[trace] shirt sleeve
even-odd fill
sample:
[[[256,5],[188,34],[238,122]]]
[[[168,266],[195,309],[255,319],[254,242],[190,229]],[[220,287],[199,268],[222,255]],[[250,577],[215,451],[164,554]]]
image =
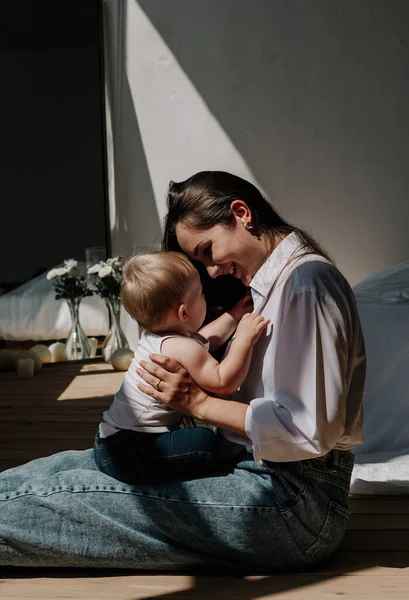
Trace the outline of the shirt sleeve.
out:
[[[266,460],[280,462],[295,461],[324,455],[334,447],[344,433],[348,361],[348,326],[333,298],[318,297],[314,291],[305,291],[294,296],[289,305],[281,322],[274,324],[277,341],[277,348],[271,373],[274,379],[274,398],[257,398],[251,401],[246,416],[245,428],[252,445],[255,461]]]

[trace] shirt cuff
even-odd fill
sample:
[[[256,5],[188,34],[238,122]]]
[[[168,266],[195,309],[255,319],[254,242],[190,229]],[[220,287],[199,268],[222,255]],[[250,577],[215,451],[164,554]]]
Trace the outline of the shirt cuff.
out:
[[[246,434],[251,441],[253,454],[255,461],[261,463],[263,459],[276,462],[288,462],[300,459],[298,457],[301,452],[301,447],[306,444],[306,440],[299,435],[299,440],[287,430],[282,420],[280,420],[273,408],[273,400],[265,398],[258,398],[252,400],[246,413],[245,424]],[[288,410],[282,409],[283,412],[282,417],[288,416]]]
[[[249,441],[247,449],[248,451],[253,453],[254,459],[256,462],[260,462],[263,459],[260,455],[259,449],[254,443],[252,436],[252,427],[253,417],[251,403],[246,411],[245,420],[245,431]]]

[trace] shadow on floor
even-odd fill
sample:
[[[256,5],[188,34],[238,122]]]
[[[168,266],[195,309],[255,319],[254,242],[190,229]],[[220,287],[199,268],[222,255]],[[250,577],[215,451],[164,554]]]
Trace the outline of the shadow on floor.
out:
[[[221,598],[228,598],[236,600],[253,600],[285,592],[291,590],[299,589],[346,575],[350,575],[376,567],[381,567],[399,570],[409,568],[409,552],[401,553],[392,552],[388,553],[344,553],[340,552],[329,561],[315,570],[292,573],[273,574],[269,573],[243,573],[215,570],[192,573],[160,573],[103,569],[82,569],[16,568],[12,567],[0,569],[0,576],[4,579],[70,579],[74,578],[87,579],[129,577],[129,584],[135,586],[135,578],[149,578],[149,582],[144,581],[143,586],[146,590],[145,600],[151,598],[173,600],[205,600]],[[192,578],[191,586],[187,590],[184,581],[179,584],[186,589],[168,591],[158,596],[158,587],[154,582],[155,577],[160,577],[160,588],[166,587],[163,577],[169,577],[169,587],[174,586],[171,578],[186,575]],[[334,588],[333,595],[344,595],[343,591],[338,591]],[[148,591],[151,584],[152,592]]]

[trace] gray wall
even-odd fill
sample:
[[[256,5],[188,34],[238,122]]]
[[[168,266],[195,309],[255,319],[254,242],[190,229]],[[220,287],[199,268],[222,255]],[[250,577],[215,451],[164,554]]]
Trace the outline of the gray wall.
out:
[[[134,242],[147,243],[154,240],[166,210],[164,199],[169,179],[179,180],[198,170],[209,168],[228,169],[251,179],[263,189],[283,216],[313,233],[324,244],[352,283],[379,269],[409,259],[409,204],[407,200],[409,185],[409,3],[404,0],[127,0],[124,4],[124,74],[114,96],[121,106],[121,119],[115,123],[120,180],[117,184],[119,219],[112,227],[115,247],[126,253]]]

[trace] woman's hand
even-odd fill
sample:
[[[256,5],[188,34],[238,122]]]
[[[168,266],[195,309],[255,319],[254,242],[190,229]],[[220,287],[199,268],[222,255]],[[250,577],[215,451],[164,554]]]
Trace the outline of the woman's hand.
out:
[[[243,436],[247,436],[245,429],[245,417],[248,406],[241,403],[209,396],[191,379],[187,371],[173,359],[161,355],[153,354],[149,356],[152,362],[140,361],[141,368],[135,369],[141,378],[149,385],[137,384],[138,389],[155,399],[171,407],[181,413],[189,415],[223,428]]]
[[[156,354],[149,355],[152,362],[142,361],[139,363],[141,368],[136,369],[138,375],[149,385],[137,384],[139,390],[153,398],[171,407],[181,413],[200,418],[202,408],[208,397],[206,393],[193,381],[186,370],[176,361],[168,357]]]

